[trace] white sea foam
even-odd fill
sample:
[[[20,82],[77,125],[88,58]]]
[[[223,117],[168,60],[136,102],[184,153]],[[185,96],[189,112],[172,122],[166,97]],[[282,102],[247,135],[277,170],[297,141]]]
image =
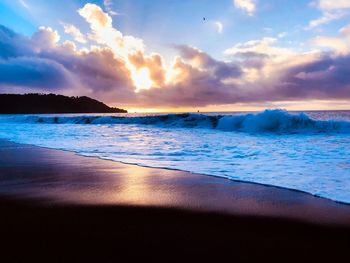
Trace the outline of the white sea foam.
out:
[[[6,138],[17,142],[73,151],[83,155],[93,156],[147,166],[171,168],[241,180],[274,185],[296,189],[336,200],[350,203],[350,112],[325,112],[291,113],[281,110],[268,110],[260,113],[248,114],[217,114],[168,114],[143,116],[105,115],[8,115],[0,116],[0,138]]]

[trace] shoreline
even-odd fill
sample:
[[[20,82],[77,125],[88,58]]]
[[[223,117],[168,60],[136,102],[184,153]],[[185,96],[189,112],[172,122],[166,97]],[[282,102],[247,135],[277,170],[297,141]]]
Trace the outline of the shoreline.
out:
[[[0,138],[0,147],[2,143],[11,143],[19,145],[25,145],[37,148],[40,148],[49,150],[60,151],[69,153],[73,153],[75,155],[87,158],[95,158],[104,161],[117,163],[125,165],[137,166],[138,167],[152,169],[156,169],[182,172],[194,175],[205,176],[227,180],[232,181],[238,183],[243,183],[261,186],[267,187],[271,187],[283,190],[293,191],[293,192],[305,194],[310,195],[316,198],[319,198],[331,201],[337,203],[341,205],[345,205],[350,206],[350,203],[345,202],[325,197],[305,191],[294,188],[292,188],[281,186],[258,182],[241,180],[237,179],[232,179],[228,177],[216,175],[202,173],[198,173],[186,170],[164,167],[160,167],[144,165],[136,163],[131,163],[115,160],[108,158],[104,158],[99,156],[87,155],[82,154],[78,152],[72,150],[51,148],[46,146],[40,146],[33,144],[25,143],[21,143],[15,142],[11,140],[5,139]]]
[[[301,192],[270,186],[266,186],[179,171],[143,167],[77,155],[71,152],[44,148],[0,140],[0,238],[3,262],[128,262],[132,261],[173,262],[208,260],[219,263],[229,258],[237,262],[269,260],[279,262],[318,261],[334,262],[348,256],[348,245],[350,241],[350,206]]]
[[[279,217],[315,223],[321,223],[350,226],[350,205],[348,204],[317,196],[298,190],[263,184],[236,180],[215,176],[203,175],[179,170],[147,167],[104,159],[97,157],[83,156],[71,151],[53,149],[26,144],[20,144],[0,139],[0,145],[7,157],[7,166],[0,162],[0,177],[2,181],[0,188],[0,196],[8,194],[17,197],[34,198],[49,200],[54,203],[100,205],[130,205],[166,207],[199,211],[258,216]],[[10,179],[1,177],[1,171],[5,171],[12,173],[9,165],[19,174],[25,178],[27,173],[34,174],[34,182],[17,181],[14,187]],[[49,165],[52,170],[48,176],[44,171],[34,172],[44,168]],[[71,174],[71,178],[56,177],[63,171]]]

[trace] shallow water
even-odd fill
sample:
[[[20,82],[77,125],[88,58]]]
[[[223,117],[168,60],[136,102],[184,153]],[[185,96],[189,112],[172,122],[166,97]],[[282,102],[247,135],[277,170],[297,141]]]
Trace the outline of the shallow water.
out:
[[[294,113],[276,110],[256,114],[232,113],[146,115],[75,115],[0,115],[0,137],[21,143],[27,143],[52,148],[74,151],[80,154],[147,166],[177,169],[199,173],[296,189],[339,201],[350,203],[350,111],[337,111]]]

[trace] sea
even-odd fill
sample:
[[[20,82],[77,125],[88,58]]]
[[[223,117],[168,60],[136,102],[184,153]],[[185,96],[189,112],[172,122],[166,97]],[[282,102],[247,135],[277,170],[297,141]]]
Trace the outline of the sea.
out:
[[[142,166],[181,170],[190,172],[236,180],[282,187],[303,191],[318,196],[350,204],[350,111],[320,111],[290,112],[278,109],[272,109],[259,112],[192,113],[170,114],[73,114],[37,115],[0,115],[0,138],[15,142],[75,152],[80,155],[89,156]]]

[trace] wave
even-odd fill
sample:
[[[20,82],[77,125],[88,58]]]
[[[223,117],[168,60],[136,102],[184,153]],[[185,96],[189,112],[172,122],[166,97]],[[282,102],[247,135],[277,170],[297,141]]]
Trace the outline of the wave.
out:
[[[314,120],[304,113],[292,114],[284,110],[275,109],[277,110],[266,110],[262,112],[253,114],[231,115],[213,115],[186,113],[182,114],[171,114],[136,117],[106,116],[20,116],[10,116],[6,118],[2,118],[0,122],[17,122],[34,123],[57,124],[126,124],[153,125],[164,127],[193,128],[207,128],[225,131],[233,131],[259,133],[259,132],[286,133],[325,132],[331,132],[350,133],[350,122],[346,121],[332,120]]]

